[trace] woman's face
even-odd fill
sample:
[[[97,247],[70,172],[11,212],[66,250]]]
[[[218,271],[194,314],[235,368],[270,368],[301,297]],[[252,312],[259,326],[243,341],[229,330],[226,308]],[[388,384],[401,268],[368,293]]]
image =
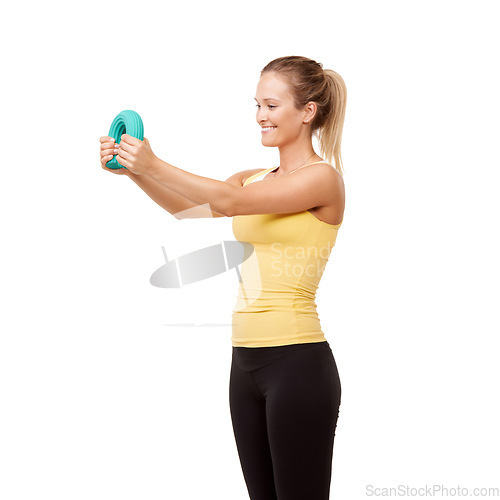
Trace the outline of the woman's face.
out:
[[[256,119],[261,128],[262,144],[269,147],[274,146],[282,146],[297,140],[301,133],[304,133],[304,119],[307,119],[307,110],[300,111],[295,108],[292,95],[286,82],[274,72],[265,72],[261,77],[257,86],[256,95],[255,99],[257,108]]]

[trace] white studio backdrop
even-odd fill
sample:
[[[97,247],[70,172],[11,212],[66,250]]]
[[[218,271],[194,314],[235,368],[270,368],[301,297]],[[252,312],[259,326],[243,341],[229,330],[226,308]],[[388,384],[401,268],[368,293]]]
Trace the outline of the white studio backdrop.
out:
[[[499,38],[493,1],[337,1],[294,4],[257,1],[240,7],[230,2],[94,2],[76,5],[52,1],[4,5],[0,26],[2,69],[0,134],[2,158],[0,197],[2,218],[1,279],[3,293],[0,345],[0,499],[218,499],[244,500],[248,498],[233,437],[228,402],[231,320],[238,284],[235,271],[176,290],[150,286],[149,275],[164,263],[162,245],[170,258],[233,238],[230,218],[178,220],[158,206],[130,180],[100,169],[99,136],[107,135],[114,116],[125,108],[139,112],[154,153],[179,168],[220,181],[241,170],[278,165],[278,150],[262,148],[253,99],[261,68],[275,57],[303,54],[340,73],[347,85],[348,100],[342,147],[347,210],[317,295],[318,312],[341,375],[342,399],[334,449],[331,498],[362,499],[376,488],[442,486],[450,488],[499,487],[498,300],[499,73],[497,51]]]

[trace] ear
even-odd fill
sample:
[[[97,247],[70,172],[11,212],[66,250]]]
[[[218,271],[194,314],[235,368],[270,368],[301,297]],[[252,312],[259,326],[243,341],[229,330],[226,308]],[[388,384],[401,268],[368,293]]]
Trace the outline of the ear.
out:
[[[305,124],[310,123],[313,119],[314,118],[317,111],[317,104],[312,101],[306,104],[304,111],[304,119],[303,119]]]

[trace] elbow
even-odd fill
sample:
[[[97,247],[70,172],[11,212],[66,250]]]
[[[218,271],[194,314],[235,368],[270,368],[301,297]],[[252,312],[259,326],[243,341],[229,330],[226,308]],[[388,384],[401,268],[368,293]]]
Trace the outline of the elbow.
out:
[[[238,199],[238,191],[236,186],[231,186],[235,189],[232,189],[226,198],[225,203],[223,208],[222,206],[222,212],[224,216],[228,217],[232,217],[237,214],[237,207],[236,203]]]
[[[227,217],[233,217],[239,214],[239,206],[237,202],[237,198],[235,197],[234,197],[227,203],[225,208],[224,211],[224,215]]]
[[[234,208],[232,204],[230,204],[225,208],[223,213],[225,217],[233,217],[234,215]]]

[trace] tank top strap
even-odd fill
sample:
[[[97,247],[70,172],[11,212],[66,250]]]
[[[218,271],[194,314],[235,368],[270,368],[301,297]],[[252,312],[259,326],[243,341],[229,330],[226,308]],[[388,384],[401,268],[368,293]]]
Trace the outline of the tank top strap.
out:
[[[317,161],[319,162],[314,162],[300,167],[292,171],[289,175],[302,168],[308,167],[308,166],[320,163],[324,163],[331,166],[333,166],[324,161]]]
[[[245,180],[243,185],[245,186],[246,185],[249,183],[256,181],[259,177],[266,175],[273,170],[274,170],[278,167],[272,167],[268,169],[267,169],[252,175]]]
[[[243,185],[246,185],[259,179],[259,177],[267,175],[267,174],[273,170],[275,170],[280,167],[271,167],[255,174],[251,176],[246,179]],[[332,165],[324,161],[317,161],[319,162],[314,162],[307,165],[302,166],[294,170],[288,174],[286,175],[289,175],[302,168],[308,167],[308,166],[320,163],[324,163],[328,165],[333,166]]]

